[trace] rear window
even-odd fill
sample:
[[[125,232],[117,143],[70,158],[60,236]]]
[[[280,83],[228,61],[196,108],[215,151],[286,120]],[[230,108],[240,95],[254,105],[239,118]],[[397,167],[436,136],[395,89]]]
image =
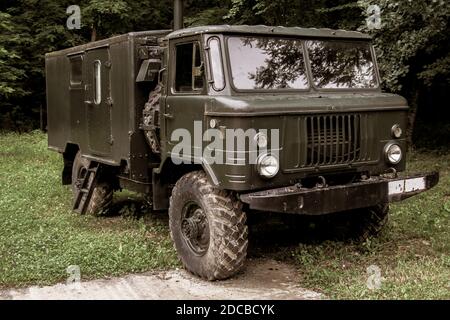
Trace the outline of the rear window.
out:
[[[316,87],[327,89],[342,88],[376,88],[377,84],[372,56],[369,43],[361,42],[321,41],[307,41],[307,45],[311,67],[313,80]]]

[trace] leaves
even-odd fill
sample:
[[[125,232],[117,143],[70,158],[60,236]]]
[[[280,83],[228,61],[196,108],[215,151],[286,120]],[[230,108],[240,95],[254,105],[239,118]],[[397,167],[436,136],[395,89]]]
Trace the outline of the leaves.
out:
[[[21,89],[17,82],[24,76],[24,72],[20,68],[16,67],[17,62],[20,58],[13,46],[17,43],[17,39],[14,35],[15,30],[11,20],[11,15],[0,11],[0,27],[2,28],[2,32],[0,35],[0,97],[7,97],[13,95],[22,96],[28,93]]]
[[[448,54],[450,38],[447,31],[450,12],[450,4],[445,1],[429,1],[425,0],[411,1],[401,1],[393,3],[387,0],[377,1],[381,9],[382,28],[378,30],[368,30],[366,26],[361,26],[361,30],[373,34],[379,58],[380,66],[386,88],[395,92],[401,92],[407,78],[417,77],[430,86],[437,76],[442,75],[448,79],[449,74],[448,59],[442,56]],[[361,0],[357,2],[361,8],[366,8],[373,2],[368,0]]]

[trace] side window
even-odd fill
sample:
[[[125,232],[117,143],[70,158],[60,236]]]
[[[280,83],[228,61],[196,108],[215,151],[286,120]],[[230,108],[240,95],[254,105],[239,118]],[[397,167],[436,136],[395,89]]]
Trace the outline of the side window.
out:
[[[73,86],[80,85],[82,82],[82,56],[78,55],[79,56],[74,56],[69,58],[71,67],[70,74],[70,85]]]
[[[99,60],[95,60],[97,61],[94,61],[94,103],[96,104],[100,104],[101,102],[101,63]]]
[[[197,42],[182,44],[176,46],[176,63],[175,86],[175,92],[197,92],[202,90],[204,86],[204,65],[200,51],[199,44]]]
[[[210,65],[212,76],[213,84],[213,88],[217,91],[223,90],[225,86],[224,74],[221,53],[220,43],[218,38],[215,37],[210,39],[208,43],[210,48],[209,53],[210,61]]]

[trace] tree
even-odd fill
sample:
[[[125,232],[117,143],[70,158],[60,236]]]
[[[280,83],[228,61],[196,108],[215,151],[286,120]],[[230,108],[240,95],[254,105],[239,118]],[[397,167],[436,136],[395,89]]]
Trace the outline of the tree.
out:
[[[442,0],[434,0],[396,1],[380,0],[375,3],[381,8],[381,28],[369,30],[365,23],[360,29],[373,35],[383,81],[383,85],[388,91],[400,93],[407,97],[411,106],[408,135],[411,139],[419,103],[429,87],[443,85],[447,87],[450,83],[450,36],[448,32],[448,26],[450,14],[450,2]],[[357,2],[364,11],[373,2],[369,0],[361,0]]]
[[[91,41],[97,41],[97,33],[104,35],[114,34],[115,33],[122,30],[129,25],[129,9],[127,3],[122,0],[91,0],[82,10],[83,23],[89,27],[91,32]]]
[[[218,1],[216,0],[185,0],[185,26],[195,26],[208,25],[223,24],[225,20],[224,16],[225,17],[228,13],[229,9],[231,5],[231,0]]]
[[[17,62],[21,60],[15,48],[18,41],[13,24],[12,24],[10,15],[0,11],[0,29],[2,32],[0,35],[0,101],[4,100],[4,98],[11,95],[22,96],[27,93],[20,86],[19,82],[24,75],[24,71],[17,67]]]
[[[132,0],[113,1],[109,0],[82,0],[77,3],[82,8],[81,22],[82,26],[81,30],[67,30],[66,23],[68,16],[65,9],[74,3],[70,0],[1,0],[0,7],[0,105],[1,110],[0,123],[1,128],[18,129],[29,129],[37,126],[39,117],[39,109],[45,106],[45,53],[62,49],[88,42],[93,38],[100,39],[113,35],[133,31],[169,28],[172,15],[171,0],[144,0],[140,1]]]
[[[230,23],[245,24],[261,24],[279,26],[322,27],[326,23],[323,14],[317,9],[325,7],[326,0],[304,0],[300,1],[292,0],[281,0],[277,1],[267,0],[232,0],[232,5],[228,13],[225,17]]]

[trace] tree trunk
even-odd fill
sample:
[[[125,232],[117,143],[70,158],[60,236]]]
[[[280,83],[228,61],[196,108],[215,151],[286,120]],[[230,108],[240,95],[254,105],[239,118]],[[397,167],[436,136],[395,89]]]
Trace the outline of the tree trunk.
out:
[[[412,141],[414,129],[416,116],[418,107],[419,99],[419,95],[420,95],[418,86],[415,84],[413,84],[411,97],[410,108],[408,116],[408,126],[406,132],[406,137],[408,146],[408,150],[413,144],[413,139]]]
[[[96,41],[97,35],[97,30],[95,24],[92,25],[91,38],[91,42],[92,42]]]

